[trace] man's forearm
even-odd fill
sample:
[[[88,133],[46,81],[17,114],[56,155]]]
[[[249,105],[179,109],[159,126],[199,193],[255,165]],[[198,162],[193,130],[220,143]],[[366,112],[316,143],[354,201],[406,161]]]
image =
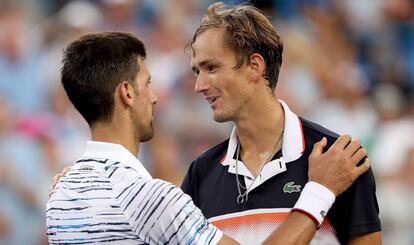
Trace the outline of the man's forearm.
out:
[[[361,245],[368,244],[377,245],[381,245],[382,243],[382,241],[381,232],[374,232],[372,233],[362,234],[354,236],[350,239],[349,244],[352,245]]]
[[[295,245],[302,245],[309,244],[314,235],[316,231],[316,226],[314,222],[307,216],[301,213],[297,212],[292,212],[281,226],[266,239],[262,244],[272,244]]]
[[[315,234],[316,230],[323,222],[325,215],[320,214],[326,214],[335,200],[334,194],[327,188],[315,182],[308,182],[303,189],[300,197],[288,217],[279,228],[268,237],[263,244],[281,244],[285,245],[298,244],[309,244],[309,243]]]
[[[272,233],[262,244],[269,245],[279,244],[284,245],[307,245],[311,240],[315,234],[316,226],[313,220],[306,215],[298,212],[291,212],[288,217],[279,228]],[[218,245],[235,245],[239,243],[224,234]]]

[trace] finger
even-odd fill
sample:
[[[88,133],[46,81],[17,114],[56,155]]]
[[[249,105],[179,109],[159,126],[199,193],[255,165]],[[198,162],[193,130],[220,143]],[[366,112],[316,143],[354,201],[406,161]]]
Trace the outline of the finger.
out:
[[[359,148],[355,154],[351,157],[352,162],[356,165],[357,164],[363,159],[367,156],[367,150],[364,148]]]
[[[339,137],[334,143],[331,147],[332,148],[338,148],[342,150],[343,149],[347,146],[352,139],[350,135],[343,135]]]
[[[371,163],[370,159],[366,158],[364,162],[359,166],[355,168],[354,173],[354,179],[356,179],[361,175],[366,172],[370,168],[371,164]]]
[[[54,189],[55,185],[54,186],[53,184],[49,186],[48,191],[49,198],[50,198]]]
[[[52,183],[53,188],[54,186],[62,176],[60,173],[58,174],[56,174],[53,178]]]
[[[326,146],[327,145],[327,141],[326,137],[323,137],[321,140],[314,144],[313,149],[311,153],[311,155],[317,156],[322,154],[323,150]]]
[[[53,177],[52,185],[51,183],[51,186],[53,190],[55,187],[58,183],[62,176],[62,174],[60,173],[56,175]]]
[[[51,195],[53,190],[61,177],[60,175],[62,174],[58,174],[53,177],[51,185],[50,184],[48,192],[49,194],[49,199]]]
[[[358,149],[360,149],[361,145],[361,141],[359,139],[355,139],[351,141],[345,148],[345,152],[346,152],[348,156],[353,156]]]
[[[64,168],[61,174],[62,174],[62,176],[66,175],[66,174],[70,169],[71,171],[71,166],[68,166]]]

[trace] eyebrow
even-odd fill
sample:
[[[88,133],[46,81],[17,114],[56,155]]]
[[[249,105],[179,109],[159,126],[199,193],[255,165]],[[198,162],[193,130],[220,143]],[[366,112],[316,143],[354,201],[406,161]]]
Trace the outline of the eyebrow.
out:
[[[200,62],[196,65],[192,65],[191,67],[194,72],[195,72],[199,69],[196,67],[203,67],[209,64],[215,62],[211,59],[208,59],[204,60]]]

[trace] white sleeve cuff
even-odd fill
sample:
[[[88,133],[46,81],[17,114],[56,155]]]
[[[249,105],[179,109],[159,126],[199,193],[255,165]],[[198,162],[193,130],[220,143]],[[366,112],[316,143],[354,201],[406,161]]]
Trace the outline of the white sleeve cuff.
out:
[[[318,223],[317,226],[321,225],[325,217],[335,200],[335,196],[329,189],[322,185],[318,183],[310,181],[305,186],[302,191],[300,196],[293,209],[298,209],[304,211],[309,214],[313,216]]]

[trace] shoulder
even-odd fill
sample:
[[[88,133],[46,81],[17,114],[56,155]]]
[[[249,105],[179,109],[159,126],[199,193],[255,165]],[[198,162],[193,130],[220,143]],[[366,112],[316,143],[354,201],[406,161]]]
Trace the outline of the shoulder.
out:
[[[174,186],[170,183],[159,179],[154,179],[144,176],[135,170],[124,165],[120,165],[111,169],[106,170],[106,174],[113,185],[114,191],[122,193],[125,188],[137,194],[141,192],[144,192],[152,188],[162,188],[168,186]]]
[[[304,134],[315,135],[322,135],[322,136],[331,138],[335,139],[339,137],[340,136],[336,133],[314,122],[308,120],[304,118],[300,117],[300,121],[301,121],[304,132]]]
[[[228,145],[229,143],[229,139],[226,139],[226,140],[220,143],[201,154],[200,156],[193,161],[192,166],[193,168],[197,167],[198,168],[203,168],[201,169],[209,168],[215,165],[211,163],[220,163],[224,158],[227,152]]]
[[[310,144],[312,145],[323,138],[324,137],[326,137],[328,141],[328,145],[332,145],[339,137],[339,134],[336,133],[314,122],[308,120],[301,117],[299,117],[302,126],[303,136],[306,144]]]
[[[150,208],[156,209],[158,203],[162,200],[169,202],[174,199],[178,200],[182,199],[184,194],[180,188],[169,182],[163,180],[146,178],[138,175],[129,175],[123,180],[117,183],[114,183],[114,197],[127,214],[131,216],[137,210],[142,210]]]
[[[195,187],[199,185],[199,181],[207,179],[206,176],[216,175],[217,171],[223,170],[221,163],[224,159],[226,155],[229,142],[229,139],[228,139],[213,147],[206,151],[191,163],[188,169],[185,177],[182,183],[181,187],[185,193],[189,194],[194,199],[197,195]],[[197,202],[196,198],[194,202]]]

